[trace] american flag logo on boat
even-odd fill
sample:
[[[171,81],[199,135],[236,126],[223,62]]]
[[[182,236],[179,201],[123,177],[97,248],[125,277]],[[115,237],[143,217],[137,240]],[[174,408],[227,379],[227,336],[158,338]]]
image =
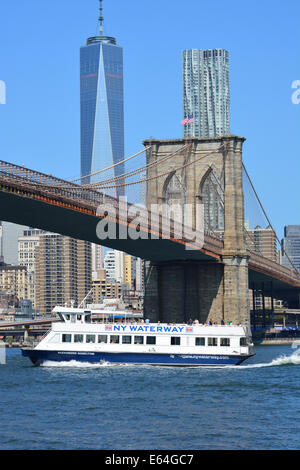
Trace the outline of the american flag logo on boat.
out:
[[[193,328],[191,327],[186,327],[186,332],[193,332]]]
[[[112,326],[105,326],[105,331],[112,331]]]

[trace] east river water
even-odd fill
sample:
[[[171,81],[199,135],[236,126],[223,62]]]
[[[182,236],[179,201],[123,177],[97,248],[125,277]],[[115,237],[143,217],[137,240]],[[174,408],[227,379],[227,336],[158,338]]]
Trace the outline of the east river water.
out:
[[[33,367],[28,359],[22,357],[19,349],[7,349],[6,365],[0,365],[0,404],[1,410],[0,449],[15,450],[113,449],[124,450],[165,450],[266,449],[300,449],[300,350],[287,346],[257,346],[255,356],[239,367],[214,368],[169,368],[145,366],[79,365],[51,364],[41,367]]]

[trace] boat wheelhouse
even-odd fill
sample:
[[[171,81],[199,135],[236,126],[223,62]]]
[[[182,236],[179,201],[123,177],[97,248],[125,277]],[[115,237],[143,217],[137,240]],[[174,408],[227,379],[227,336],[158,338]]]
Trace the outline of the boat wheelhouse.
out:
[[[92,321],[93,311],[81,309],[62,307],[55,307],[54,312],[58,314],[62,321],[52,324],[51,330],[46,334],[35,348],[22,348],[22,354],[30,358],[35,365],[40,365],[47,361],[72,361],[96,363],[135,364],[144,364],[166,366],[212,366],[239,365],[254,354],[250,326],[216,325],[212,326],[196,324],[191,325],[181,324],[168,324],[152,323],[135,318],[134,314],[126,312],[97,312],[97,322]]]

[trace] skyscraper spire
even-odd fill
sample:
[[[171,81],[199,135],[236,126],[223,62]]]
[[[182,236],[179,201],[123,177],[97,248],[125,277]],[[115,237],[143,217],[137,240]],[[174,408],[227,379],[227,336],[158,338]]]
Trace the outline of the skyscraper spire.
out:
[[[100,37],[104,36],[103,35],[103,24],[104,20],[103,13],[103,0],[100,0],[100,15],[99,19],[100,25]]]

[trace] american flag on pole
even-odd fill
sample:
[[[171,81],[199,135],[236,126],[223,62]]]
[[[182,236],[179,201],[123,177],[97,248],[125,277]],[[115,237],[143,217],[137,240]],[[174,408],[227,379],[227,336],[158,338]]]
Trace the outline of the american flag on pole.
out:
[[[181,125],[185,125],[190,124],[194,122],[194,118],[193,115],[194,114],[190,115],[183,120],[182,119]]]

